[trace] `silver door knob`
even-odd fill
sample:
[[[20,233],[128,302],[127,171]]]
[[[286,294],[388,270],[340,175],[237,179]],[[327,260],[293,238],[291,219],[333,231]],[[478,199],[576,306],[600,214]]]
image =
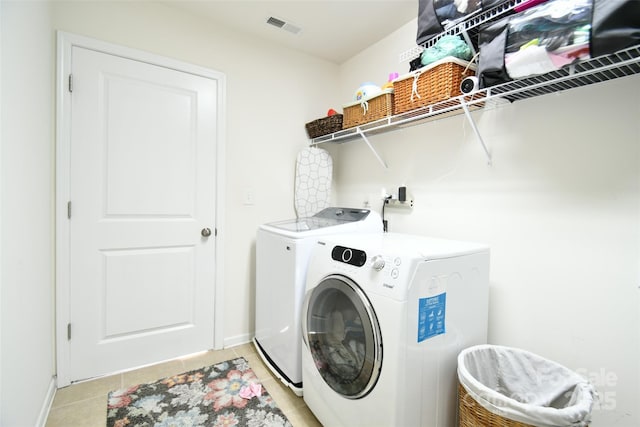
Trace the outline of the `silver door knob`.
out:
[[[203,228],[201,231],[201,235],[204,237],[209,237],[211,234],[211,229],[209,228]]]

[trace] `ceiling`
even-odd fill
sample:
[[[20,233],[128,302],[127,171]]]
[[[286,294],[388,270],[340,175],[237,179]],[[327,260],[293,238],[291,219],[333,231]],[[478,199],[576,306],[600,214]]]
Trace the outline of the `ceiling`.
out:
[[[205,18],[218,25],[224,26],[304,52],[314,56],[340,64],[393,32],[417,16],[418,0],[291,0],[283,1],[261,0],[158,0],[165,4]],[[265,23],[269,17],[274,17],[287,23],[282,29]],[[286,30],[296,26],[301,30],[296,34]]]

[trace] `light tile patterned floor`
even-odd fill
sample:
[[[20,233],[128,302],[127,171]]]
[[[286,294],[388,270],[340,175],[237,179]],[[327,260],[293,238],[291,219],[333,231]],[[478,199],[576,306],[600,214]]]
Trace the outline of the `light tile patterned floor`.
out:
[[[56,393],[45,427],[106,427],[106,417],[107,395],[110,391],[142,383],[152,382],[176,374],[239,357],[245,357],[258,378],[290,421],[294,427],[320,427],[321,425],[307,407],[302,398],[298,397],[275,377],[263,363],[252,344],[246,344],[235,347],[179,359],[140,369],[76,384],[60,389]]]

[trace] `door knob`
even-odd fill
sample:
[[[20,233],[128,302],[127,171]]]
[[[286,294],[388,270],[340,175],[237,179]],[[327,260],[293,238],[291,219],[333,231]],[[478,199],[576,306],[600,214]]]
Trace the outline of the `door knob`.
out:
[[[209,237],[211,234],[211,229],[209,228],[203,228],[201,231],[201,235],[204,237]]]

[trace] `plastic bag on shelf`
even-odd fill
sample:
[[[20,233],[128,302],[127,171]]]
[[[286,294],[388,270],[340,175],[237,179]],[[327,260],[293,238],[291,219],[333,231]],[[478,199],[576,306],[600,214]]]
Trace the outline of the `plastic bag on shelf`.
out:
[[[640,44],[640,1],[634,0],[548,0],[548,1],[518,14],[507,16],[482,28],[479,34],[480,55],[477,73],[481,87],[488,87],[514,79],[551,72],[576,61],[614,53],[620,50]]]
[[[424,50],[421,55],[421,62],[422,66],[426,66],[447,57],[453,56],[453,57],[468,61],[472,58],[472,53],[471,49],[463,39],[458,36],[447,35],[437,40],[435,45]]]
[[[590,57],[590,35],[593,0],[549,0],[549,1],[520,13],[502,19],[482,29],[479,36],[480,56],[478,66],[478,73],[481,87],[489,87],[506,81],[555,71],[572,62]]]
[[[580,59],[590,58],[590,49],[589,45],[592,8],[592,0],[553,0],[512,17],[509,22],[509,27],[505,52],[505,65],[508,75],[514,79],[551,72]]]

